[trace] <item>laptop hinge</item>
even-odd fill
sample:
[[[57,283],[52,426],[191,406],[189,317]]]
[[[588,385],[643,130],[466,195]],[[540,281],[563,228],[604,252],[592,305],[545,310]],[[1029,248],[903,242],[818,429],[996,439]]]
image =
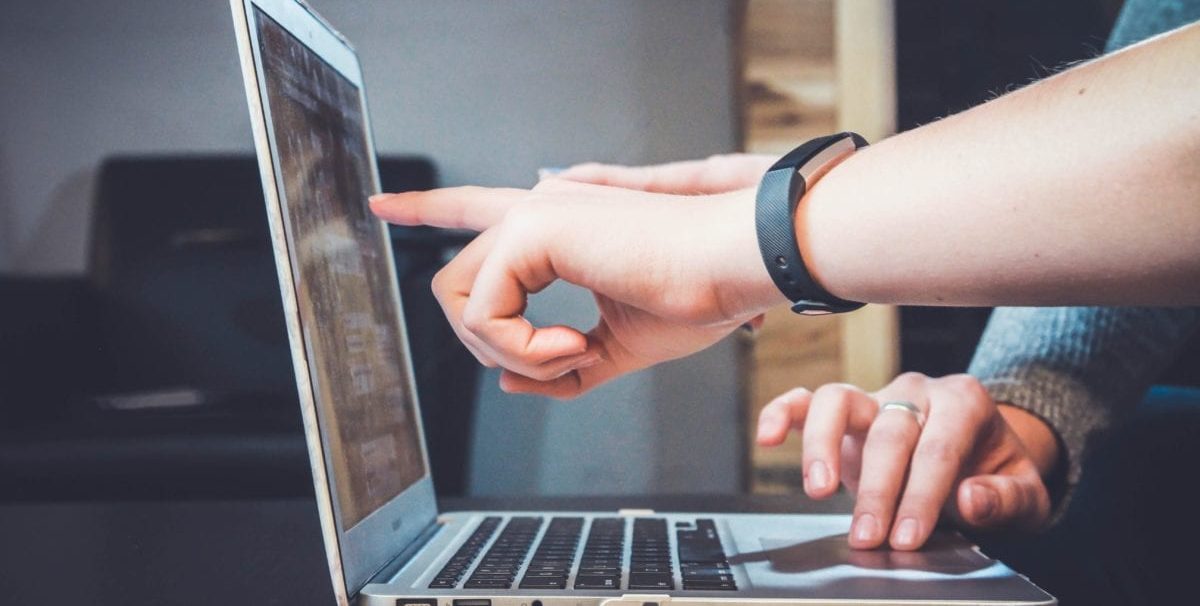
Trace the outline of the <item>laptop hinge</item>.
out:
[[[425,547],[442,528],[443,524],[435,518],[400,552],[375,573],[369,577],[367,583],[384,583],[396,575],[419,551]]]

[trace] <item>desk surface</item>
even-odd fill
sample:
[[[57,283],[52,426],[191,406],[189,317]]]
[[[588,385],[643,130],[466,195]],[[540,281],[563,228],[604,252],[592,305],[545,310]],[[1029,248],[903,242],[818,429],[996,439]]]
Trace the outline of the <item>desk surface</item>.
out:
[[[0,504],[0,604],[75,603],[94,605],[173,604],[272,604],[328,606],[332,602],[314,503],[309,498],[233,501],[29,503]],[[846,498],[814,503],[801,495],[759,496],[735,495],[681,495],[673,496],[460,498],[443,500],[441,510],[612,510],[624,508],[706,512],[828,513],[850,511]]]

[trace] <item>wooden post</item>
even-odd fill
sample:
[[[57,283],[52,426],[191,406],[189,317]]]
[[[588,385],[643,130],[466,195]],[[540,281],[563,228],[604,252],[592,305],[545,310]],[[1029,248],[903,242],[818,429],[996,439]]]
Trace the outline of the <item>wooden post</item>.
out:
[[[877,141],[895,133],[897,111],[894,3],[890,0],[836,0],[834,17],[837,100],[837,120],[839,129],[856,131],[871,141]],[[844,317],[841,352],[844,380],[867,389],[877,389],[893,379],[899,368],[899,334],[897,309],[892,306],[871,305]]]

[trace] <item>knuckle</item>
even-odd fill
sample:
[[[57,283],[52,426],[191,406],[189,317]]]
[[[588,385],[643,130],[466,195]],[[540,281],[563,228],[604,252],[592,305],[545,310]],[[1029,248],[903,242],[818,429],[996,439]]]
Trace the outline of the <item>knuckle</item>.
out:
[[[917,389],[923,386],[929,378],[925,375],[918,372],[909,371],[901,374],[894,379],[891,384],[892,386],[903,390],[912,389]]]
[[[435,273],[431,280],[430,287],[434,295],[440,300],[442,294],[446,292],[447,288],[447,282],[448,278],[447,274],[447,270],[444,268]]]
[[[543,223],[545,213],[547,205],[539,198],[534,197],[514,206],[506,213],[503,224],[506,231],[524,234],[535,233]]]
[[[979,380],[971,375],[963,374],[958,374],[945,377],[944,379],[948,388],[956,392],[967,402],[977,406],[985,406],[991,403],[991,398],[987,391]]]
[[[823,402],[827,402],[840,405],[848,403],[858,390],[850,385],[842,383],[831,383],[819,387],[813,395],[814,399],[819,399]]]
[[[462,326],[471,333],[476,334],[480,333],[487,325],[488,319],[485,313],[471,306],[467,306],[464,310],[461,318]]]
[[[794,387],[777,398],[781,400],[790,402],[804,399],[805,398],[811,396],[811,392],[807,389],[803,387]]]
[[[856,511],[869,511],[874,513],[886,510],[890,515],[892,506],[894,507],[896,495],[879,487],[863,485],[859,487],[856,497]]]
[[[487,188],[475,185],[463,185],[456,190],[465,197],[478,197],[487,193]]]
[[[944,504],[945,499],[940,499],[931,494],[921,493],[912,494],[907,492],[904,496],[899,515],[902,517],[910,516],[918,518],[931,518],[936,519],[940,511]]]

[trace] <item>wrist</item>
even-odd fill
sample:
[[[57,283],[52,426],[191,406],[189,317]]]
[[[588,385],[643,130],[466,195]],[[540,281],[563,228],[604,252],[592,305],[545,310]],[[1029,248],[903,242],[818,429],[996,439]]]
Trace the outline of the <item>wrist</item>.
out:
[[[1056,471],[1060,458],[1060,445],[1054,430],[1041,418],[1021,408],[1005,403],[998,403],[999,413],[1021,442],[1043,478],[1048,478]]]
[[[854,195],[852,183],[862,178],[849,175],[857,158],[869,150],[862,149],[834,164],[799,200],[793,220],[797,244],[808,271],[814,281],[834,296],[851,301],[873,301],[862,296],[861,289],[856,289],[852,274],[853,265],[845,250],[837,251],[835,247],[846,242],[853,242],[855,229],[861,222],[846,214]]]
[[[712,253],[708,265],[712,273],[710,279],[721,307],[730,319],[742,321],[755,317],[778,305],[789,302],[775,285],[763,263],[758,244],[755,222],[755,188],[749,188],[718,196],[713,207],[714,214],[709,221],[712,227],[711,239],[705,248]]]
[[[863,307],[865,303],[834,295],[814,278],[797,237],[797,217],[798,207],[809,191],[832,169],[860,149],[868,146],[867,140],[856,133],[848,131],[811,139],[790,151],[773,164],[762,177],[756,192],[755,220],[756,234],[762,261],[772,281],[785,298],[792,303],[791,310],[800,315],[821,315],[853,311]]]

